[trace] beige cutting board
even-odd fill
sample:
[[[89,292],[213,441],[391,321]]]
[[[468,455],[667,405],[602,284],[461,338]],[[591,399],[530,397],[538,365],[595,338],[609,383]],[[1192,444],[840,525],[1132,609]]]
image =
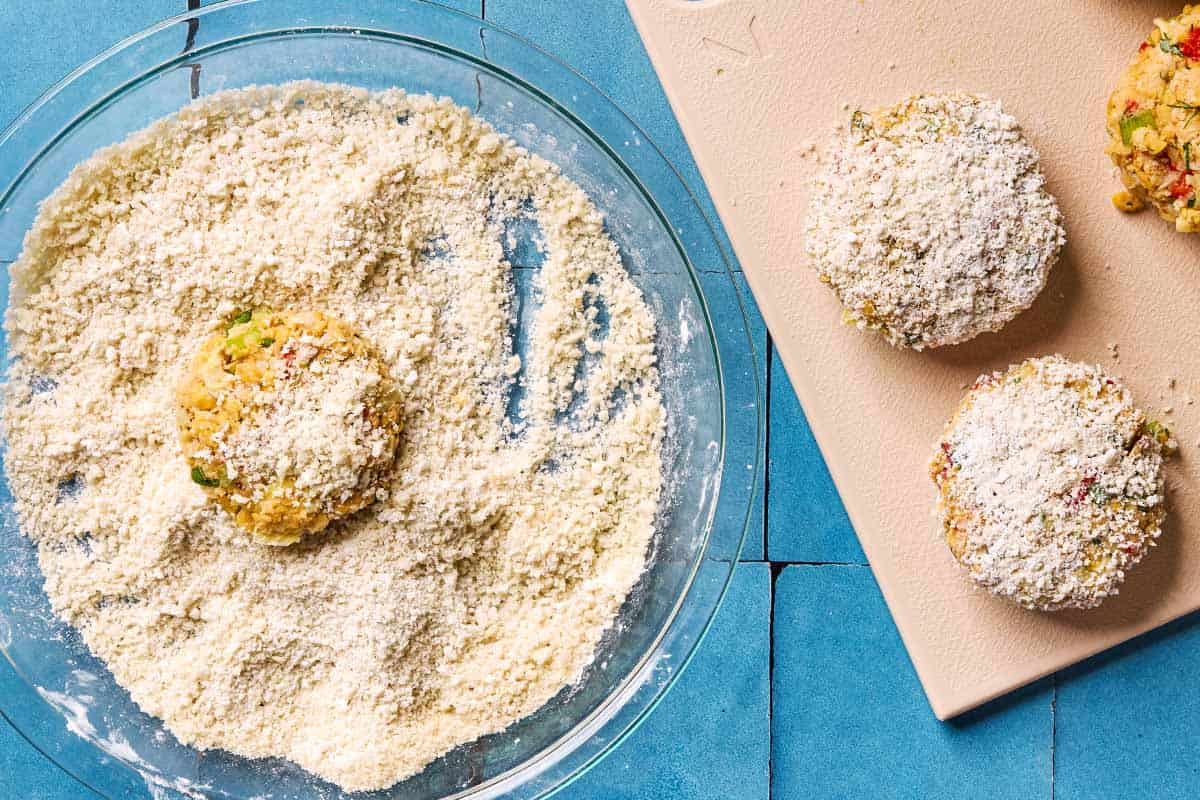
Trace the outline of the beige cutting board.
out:
[[[942,720],[1200,607],[1200,401],[1200,331],[1200,237],[1178,234],[1152,212],[1123,216],[1108,201],[1119,185],[1104,153],[1106,97],[1156,17],[1173,15],[1181,5],[1143,0],[841,0],[833,2],[769,0],[627,0],[716,204],[935,713]],[[1065,215],[1069,244],[1036,305],[1001,331],[960,346],[924,353],[900,351],[840,323],[837,301],[806,264],[801,241],[808,183],[817,161],[805,153],[807,139],[822,144],[835,121],[846,121],[852,108],[889,104],[917,91],[953,89],[991,94],[1019,119],[1043,158],[1043,169]],[[1126,378],[1142,407],[1172,423],[1182,448],[1168,474],[1170,519],[1158,548],[1131,574],[1120,594],[1095,612],[1027,612],[972,587],[949,555],[930,512],[936,495],[925,470],[934,442],[965,389],[978,375],[1031,356],[1055,352],[1099,364]]]

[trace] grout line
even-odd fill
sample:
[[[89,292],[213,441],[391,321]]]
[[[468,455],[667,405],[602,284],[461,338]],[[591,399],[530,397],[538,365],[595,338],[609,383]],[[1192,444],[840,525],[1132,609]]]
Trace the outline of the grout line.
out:
[[[764,416],[764,432],[762,454],[762,530],[761,534],[763,559],[769,560],[769,496],[770,474],[769,466],[771,429],[771,365],[773,349],[773,338],[768,330],[766,337],[766,344],[763,355],[765,366],[763,410]],[[748,303],[756,303],[752,296],[748,298]]]
[[[769,635],[768,660],[768,729],[767,734],[768,752],[767,775],[768,779],[767,790],[767,799],[771,800],[773,793],[773,736],[774,732],[773,717],[775,694],[774,678],[775,664],[775,616],[776,584],[783,567],[774,563],[770,563],[770,586],[768,631]]]
[[[1051,685],[1052,691],[1050,708],[1051,716],[1050,768],[1050,800],[1055,800],[1056,792],[1056,751],[1057,729],[1057,680],[1058,674],[1054,673],[1051,677]]]
[[[869,568],[869,564],[856,562],[832,561],[801,561],[779,560],[773,560],[768,563],[781,568],[786,567],[824,567],[828,566],[865,568]]]
[[[199,18],[191,18],[187,20],[187,31],[185,45],[182,52],[189,52],[194,48],[196,36],[199,30],[200,22]],[[186,10],[191,11],[200,9],[200,0],[187,0],[186,5]]]
[[[191,100],[198,99],[200,92],[200,79],[201,65],[197,63],[186,64],[190,71],[189,90]],[[182,53],[188,53],[194,48],[195,42],[200,26],[200,18],[188,18],[187,23],[187,30],[185,44]],[[200,9],[202,0],[186,0],[186,11],[194,11]]]
[[[476,71],[474,78],[474,82],[476,90],[476,102],[474,110],[476,114],[480,113],[482,106],[482,90],[481,73]],[[478,36],[480,43],[481,51],[484,61],[488,60],[487,55],[484,28],[481,26],[478,30]],[[486,0],[480,0],[480,17],[481,21],[485,19],[486,15]]]

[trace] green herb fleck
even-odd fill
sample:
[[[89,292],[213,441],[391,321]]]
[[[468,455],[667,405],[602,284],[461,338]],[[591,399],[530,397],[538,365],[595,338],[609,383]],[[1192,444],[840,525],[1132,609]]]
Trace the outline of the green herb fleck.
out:
[[[1156,420],[1150,420],[1145,423],[1145,430],[1151,437],[1162,443],[1169,439],[1171,434],[1168,428],[1162,423]]]
[[[1161,51],[1165,53],[1181,57],[1183,56],[1182,51],[1178,44],[1171,41],[1164,35],[1160,40],[1158,46]]]
[[[1189,171],[1191,170],[1190,159],[1190,151],[1191,141],[1185,143],[1183,147],[1183,151],[1185,163],[1185,169]]]
[[[1175,109],[1186,110],[1190,112],[1183,124],[1182,128],[1187,128],[1200,112],[1200,105],[1185,103],[1178,103],[1168,104],[1168,107]]]
[[[1098,484],[1094,484],[1089,488],[1088,493],[1089,497],[1095,505],[1102,506],[1108,499],[1107,493]]]
[[[191,477],[194,482],[202,486],[209,487],[216,487],[220,485],[220,479],[212,478],[207,477],[199,466],[193,466],[191,470]]]
[[[248,309],[239,313],[232,319],[230,327],[240,324],[246,323],[250,321],[253,315],[253,309]]]
[[[1098,537],[1093,537],[1091,540],[1091,544],[1096,545],[1100,545],[1102,540]]]
[[[270,336],[265,338],[261,339],[259,343],[261,347],[265,348],[269,347],[274,344],[276,340]]]

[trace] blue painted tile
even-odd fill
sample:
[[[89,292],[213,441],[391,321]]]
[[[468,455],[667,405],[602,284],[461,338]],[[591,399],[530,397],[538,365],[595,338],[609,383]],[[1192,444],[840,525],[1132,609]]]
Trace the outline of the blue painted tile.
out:
[[[33,800],[92,800],[98,797],[42,756],[5,721],[0,720],[0,762],[4,765],[0,772],[0,797]]]
[[[759,435],[758,470],[754,496],[750,499],[751,511],[740,559],[746,561],[760,561],[764,559],[765,528],[765,437],[744,417],[735,419],[733,415],[754,415],[765,407],[765,396],[760,398],[759,406],[730,407],[727,411],[728,418],[738,423],[730,427],[727,445],[731,452],[745,457],[745,462],[730,462],[730,468],[738,471],[728,474],[722,489],[724,503],[726,492],[740,492],[729,496],[738,506],[745,504],[744,488],[731,488],[748,486],[748,470],[753,467],[752,457],[755,447],[755,435]],[[765,351],[767,347],[766,329],[743,276],[738,272],[730,282],[727,272],[713,273],[701,272],[699,276],[700,285],[708,303],[716,336],[731,342],[743,340],[748,329],[756,355],[757,380],[761,391],[765,394]],[[724,364],[726,385],[755,380],[747,362],[745,371],[740,373],[731,363]],[[743,307],[747,317],[741,316]]]
[[[1200,795],[1200,742],[1195,725],[1200,716],[1200,697],[1195,688],[1196,663],[1200,660],[1200,616],[1192,615],[1059,674],[1057,681],[1055,769],[1055,797],[1059,800],[1087,800],[1102,796],[1108,798],[1146,797],[1158,800],[1191,800]]]
[[[1051,797],[1052,689],[1046,684],[1030,687],[949,723],[939,722],[932,713],[870,571],[856,566],[785,567],[776,580],[774,614],[774,661],[772,719],[772,796],[778,800],[797,798],[925,798],[935,800],[983,797],[993,800],[1037,800]]]
[[[761,446],[753,508],[744,547],[741,556],[742,560],[765,560],[766,531],[765,526],[766,492],[766,441]],[[752,340],[756,353],[759,384],[764,394],[763,402],[764,408],[770,407],[766,404],[768,336],[766,326],[744,276],[739,274],[736,280],[748,321]],[[713,313],[737,313],[737,309],[723,305]]]
[[[555,797],[564,800],[629,800],[633,798],[671,798],[675,800],[729,799],[766,800],[768,793],[769,722],[768,705],[770,574],[767,564],[742,564],[737,567],[730,591],[698,655],[655,711],[630,738],[591,771]]]
[[[187,10],[185,0],[144,0],[134,3],[110,3],[105,6],[102,13],[89,13],[91,6],[65,0],[42,0],[38,2],[21,2],[8,0],[0,6],[0,42],[5,42],[0,60],[0,127],[6,126],[30,103],[44,91],[78,65],[115,43],[161,19]]]
[[[768,558],[774,561],[866,564],[866,559],[816,444],[805,416],[777,353],[772,349],[770,361],[770,378],[767,515]]]
[[[728,256],[732,251],[693,158],[634,25],[624,4],[618,0],[583,0],[539,4],[533,14],[528,0],[486,0],[485,18],[529,40],[564,61],[591,81],[639,125],[676,168],[697,197],[704,212],[715,225],[720,243]],[[720,254],[712,254],[712,264],[720,264]],[[739,269],[734,259],[732,267]]]

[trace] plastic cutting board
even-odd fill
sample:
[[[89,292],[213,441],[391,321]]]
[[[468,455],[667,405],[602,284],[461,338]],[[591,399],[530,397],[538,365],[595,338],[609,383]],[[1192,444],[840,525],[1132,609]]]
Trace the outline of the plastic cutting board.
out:
[[[1137,0],[1027,0],[999,3],[982,0],[858,0],[854,2],[786,2],[782,0],[627,0],[727,230],[936,716],[945,719],[1200,607],[1200,401],[1200,336],[1200,236],[1180,235],[1151,211],[1128,217],[1113,209],[1108,197],[1120,187],[1104,151],[1106,99],[1156,17],[1177,14],[1181,5]],[[851,108],[886,105],[919,91],[956,89],[1000,98],[1041,153],[1044,171],[1065,215],[1069,243],[1036,305],[1002,330],[959,346],[920,353],[900,350],[840,323],[838,302],[805,262],[802,233],[809,179],[816,165],[807,143],[823,144],[835,122],[848,120]],[[1167,471],[1169,520],[1159,545],[1100,609],[1087,612],[1032,613],[973,588],[942,542],[932,510],[936,495],[925,466],[945,422],[975,377],[1028,357],[1056,352],[1100,365],[1125,378],[1140,406],[1172,424],[1182,449]]]

